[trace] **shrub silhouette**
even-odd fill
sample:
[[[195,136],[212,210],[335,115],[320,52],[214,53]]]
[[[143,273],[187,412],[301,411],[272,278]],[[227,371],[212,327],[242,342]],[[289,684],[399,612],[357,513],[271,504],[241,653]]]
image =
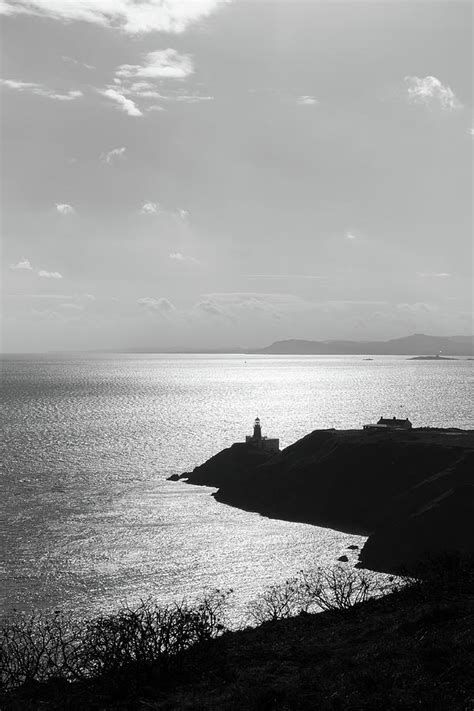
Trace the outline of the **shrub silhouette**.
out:
[[[162,607],[150,599],[142,601],[135,607],[125,606],[115,614],[103,615],[93,619],[79,620],[61,612],[46,614],[37,612],[27,615],[18,613],[0,626],[0,677],[2,689],[7,690],[23,685],[55,679],[74,681],[114,674],[136,665],[142,668],[159,663],[165,664],[193,645],[216,637],[225,630],[225,610],[230,592],[215,590],[193,605],[185,601]]]
[[[248,615],[252,623],[260,624],[267,621],[292,617],[299,614],[329,610],[348,609],[371,598],[380,596],[393,591],[401,584],[392,576],[363,569],[357,569],[337,565],[330,568],[319,567],[302,571],[296,576],[278,585],[271,585],[247,606]]]

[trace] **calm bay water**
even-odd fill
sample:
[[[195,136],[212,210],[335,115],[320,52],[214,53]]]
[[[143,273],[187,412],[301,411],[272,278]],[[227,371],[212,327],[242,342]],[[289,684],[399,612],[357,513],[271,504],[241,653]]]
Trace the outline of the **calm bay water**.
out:
[[[363,357],[142,355],[56,356],[6,357],[2,360],[1,495],[3,511],[1,530],[1,612],[36,607],[96,612],[152,595],[164,601],[194,595],[210,587],[233,587],[240,606],[269,583],[279,581],[314,563],[332,563],[351,543],[363,544],[363,538],[313,526],[271,520],[214,502],[211,489],[165,481],[170,474],[187,471],[250,432],[255,415],[260,415],[265,435],[280,437],[283,448],[315,428],[357,428],[382,416],[408,416],[415,426],[474,428],[470,391],[472,361],[411,361],[403,357],[378,357],[366,362]]]

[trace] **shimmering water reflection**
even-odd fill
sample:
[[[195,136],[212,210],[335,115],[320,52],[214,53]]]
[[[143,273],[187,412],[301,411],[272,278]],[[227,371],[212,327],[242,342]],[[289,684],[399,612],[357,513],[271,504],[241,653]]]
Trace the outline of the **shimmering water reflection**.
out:
[[[6,514],[2,528],[2,609],[40,607],[97,611],[152,595],[164,601],[216,587],[233,588],[241,605],[269,583],[279,581],[314,563],[332,563],[351,543],[363,544],[362,538],[312,526],[271,520],[219,504],[209,495],[213,490],[165,481],[169,474],[188,470],[247,433],[256,414],[261,416],[267,434],[280,437],[283,447],[318,427],[356,427],[383,414],[410,416],[415,425],[473,427],[468,385],[472,364],[467,361],[415,362],[400,358],[378,358],[367,363],[357,356],[341,358],[230,356],[109,356],[105,357],[45,357],[5,359],[2,364],[2,390],[4,405],[1,429],[2,499]]]

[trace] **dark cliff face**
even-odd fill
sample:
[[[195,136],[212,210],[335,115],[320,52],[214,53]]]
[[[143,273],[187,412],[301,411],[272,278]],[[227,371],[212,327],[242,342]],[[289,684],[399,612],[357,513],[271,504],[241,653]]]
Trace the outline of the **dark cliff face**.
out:
[[[183,474],[180,478],[186,479],[189,483],[217,487],[226,486],[240,486],[243,476],[271,459],[274,455],[266,451],[251,447],[244,443],[236,443],[212,457],[203,464],[197,467],[190,473]]]
[[[240,444],[223,451],[187,476],[190,483],[205,484],[217,487],[216,500],[277,518],[311,523],[371,535],[361,554],[361,563],[373,568],[393,570],[423,554],[440,550],[472,550],[474,546],[472,506],[467,503],[473,499],[474,432],[424,429],[407,432],[316,430],[275,456]]]

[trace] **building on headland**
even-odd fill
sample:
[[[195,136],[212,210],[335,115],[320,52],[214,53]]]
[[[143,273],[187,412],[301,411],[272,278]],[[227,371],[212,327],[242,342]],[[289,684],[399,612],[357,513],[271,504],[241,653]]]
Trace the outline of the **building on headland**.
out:
[[[408,430],[412,430],[412,424],[408,418],[403,419],[399,419],[395,417],[389,418],[385,418],[381,417],[376,424],[365,424],[362,429],[385,429]]]
[[[262,435],[260,418],[256,417],[254,424],[253,435],[246,436],[246,444],[256,448],[275,453],[279,452],[279,439],[275,438],[268,438]]]

